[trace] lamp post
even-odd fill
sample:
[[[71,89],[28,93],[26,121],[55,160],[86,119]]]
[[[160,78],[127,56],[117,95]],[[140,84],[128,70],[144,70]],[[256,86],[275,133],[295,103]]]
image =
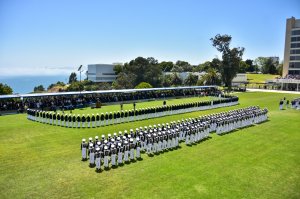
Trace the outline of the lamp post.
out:
[[[78,69],[78,70],[80,73],[80,85],[79,83],[80,89],[80,95],[81,93],[81,75],[82,71],[81,68],[82,70],[82,65],[80,65]]]

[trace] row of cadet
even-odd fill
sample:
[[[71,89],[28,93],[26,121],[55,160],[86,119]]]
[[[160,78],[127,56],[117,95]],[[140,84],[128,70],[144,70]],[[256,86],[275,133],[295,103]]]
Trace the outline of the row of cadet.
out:
[[[87,143],[85,139],[83,139],[81,144],[82,160],[87,160],[89,157],[90,167],[96,166],[96,169],[99,171],[103,162],[105,170],[109,168],[109,162],[111,162],[112,167],[135,160],[135,157],[138,161],[141,157],[141,152],[145,152],[149,155],[151,155],[178,148],[180,142],[185,142],[186,145],[195,144],[204,139],[208,138],[210,133],[215,132],[219,135],[232,131],[236,129],[260,123],[267,120],[268,109],[261,109],[257,106],[252,106],[246,108],[238,109],[226,112],[201,116],[198,118],[191,118],[180,121],[163,124],[141,127],[134,130],[130,128],[130,132],[124,131],[125,132],[114,133],[113,135],[109,134],[107,138],[102,134],[101,139],[97,136],[96,136],[94,141],[91,137]]]
[[[209,109],[235,105],[238,104],[238,97],[234,96],[226,96],[227,98],[209,101],[196,102],[174,105],[170,105],[154,107],[136,109],[136,110],[108,112],[94,115],[88,115],[62,114],[57,113],[53,112],[48,112],[30,109],[27,110],[27,119],[43,123],[60,126],[72,128],[93,128],[108,125],[138,120],[142,120],[152,118],[159,117],[167,115],[179,114],[183,113]]]

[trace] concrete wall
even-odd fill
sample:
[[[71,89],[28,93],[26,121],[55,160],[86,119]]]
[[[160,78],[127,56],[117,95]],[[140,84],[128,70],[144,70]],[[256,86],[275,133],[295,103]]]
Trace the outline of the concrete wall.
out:
[[[94,82],[113,82],[116,78],[116,76],[114,70],[113,71],[114,65],[112,64],[92,64],[88,65],[88,80],[90,80]]]

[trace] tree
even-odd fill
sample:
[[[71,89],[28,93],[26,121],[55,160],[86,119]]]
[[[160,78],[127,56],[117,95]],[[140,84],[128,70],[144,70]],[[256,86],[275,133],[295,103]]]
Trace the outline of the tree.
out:
[[[44,89],[43,85],[39,85],[39,86],[34,87],[34,92],[44,92],[45,91],[45,87]]]
[[[175,65],[181,68],[183,72],[192,72],[193,71],[193,67],[187,62],[186,61],[182,61],[178,60]]]
[[[139,89],[148,88],[153,88],[152,85],[146,82],[142,82],[136,86],[135,89]]]
[[[171,72],[176,72],[174,73],[179,72],[184,72],[182,67],[178,66],[179,65],[174,65],[172,69],[171,68]]]
[[[259,67],[262,73],[267,74],[277,74],[277,70],[276,65],[277,67],[278,63],[273,61],[274,60],[270,57],[258,57],[255,61]]]
[[[75,81],[77,82],[72,82],[67,89],[67,91],[82,91],[84,88],[83,84],[79,83],[81,82]]]
[[[244,61],[240,61],[239,70],[238,72],[241,73],[246,73],[249,69],[249,65],[246,65],[248,64]]]
[[[161,80],[162,72],[157,60],[152,57],[145,58],[141,57],[137,57],[136,59],[132,60],[128,63],[125,63],[123,69],[123,73],[128,74],[126,75],[133,74],[134,76],[133,82],[133,87],[137,85],[141,82],[148,82],[155,87],[157,87],[161,86]]]
[[[208,71],[208,68],[209,70],[212,66],[211,67],[211,62],[209,61],[207,61],[203,63],[198,65],[197,70],[198,68],[198,72],[201,72]]]
[[[119,64],[118,64],[114,66],[113,70],[114,70],[116,75],[117,75],[123,71],[123,66]]]
[[[182,80],[178,75],[177,73],[173,73],[171,77],[171,85],[176,86],[182,85]]]
[[[189,73],[188,77],[184,80],[184,84],[189,86],[196,85],[198,80],[198,76],[196,75],[191,74],[193,73]]]
[[[0,95],[6,95],[14,93],[13,92],[12,88],[6,84],[4,84],[0,83]]]
[[[136,78],[134,74],[130,73],[121,72],[117,77],[117,79],[112,83],[112,87],[115,89],[130,89],[134,88],[134,82],[135,78]]]
[[[162,83],[163,87],[170,87],[172,84],[172,75],[165,75],[164,74]]]
[[[277,73],[278,75],[282,75],[283,69],[283,63],[279,63],[281,64],[278,64],[277,69]]]
[[[256,69],[254,63],[253,65],[253,60],[249,59],[248,59],[244,62],[248,65],[248,69],[247,72],[254,72],[255,70]]]
[[[231,86],[232,80],[236,75],[239,69],[239,64],[242,59],[242,56],[244,52],[244,48],[236,47],[238,48],[230,48],[230,44],[232,37],[229,35],[222,35],[218,34],[213,38],[211,38],[212,44],[218,51],[222,53],[222,58],[220,72],[222,76],[222,79],[228,89],[231,90]]]
[[[74,83],[72,82],[77,82],[77,76],[75,72],[72,72],[69,77],[69,84]]]
[[[160,63],[159,64],[159,65],[162,71],[165,72],[170,72],[174,65],[173,62],[169,61],[168,62],[164,61]]]
[[[212,69],[209,69],[207,73],[203,75],[197,83],[197,85],[220,85],[221,83],[221,79],[219,74],[217,73],[216,69],[210,68]]]

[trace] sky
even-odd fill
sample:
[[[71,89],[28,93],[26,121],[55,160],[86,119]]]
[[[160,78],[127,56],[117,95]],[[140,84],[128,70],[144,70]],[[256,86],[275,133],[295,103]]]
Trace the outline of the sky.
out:
[[[286,19],[292,17],[300,18],[300,0],[294,0],[169,0],[84,0],[0,0],[0,77],[6,77],[30,75],[40,76],[45,75],[56,75],[69,74],[81,65],[85,67],[89,64],[112,63],[118,62],[125,63],[139,56],[155,58],[159,61],[172,61],[183,60],[195,65],[208,61],[216,57],[222,57],[212,45],[210,39],[217,34],[228,34],[232,36],[232,47],[245,47],[244,59],[254,59],[260,56],[278,56],[283,59]]]

